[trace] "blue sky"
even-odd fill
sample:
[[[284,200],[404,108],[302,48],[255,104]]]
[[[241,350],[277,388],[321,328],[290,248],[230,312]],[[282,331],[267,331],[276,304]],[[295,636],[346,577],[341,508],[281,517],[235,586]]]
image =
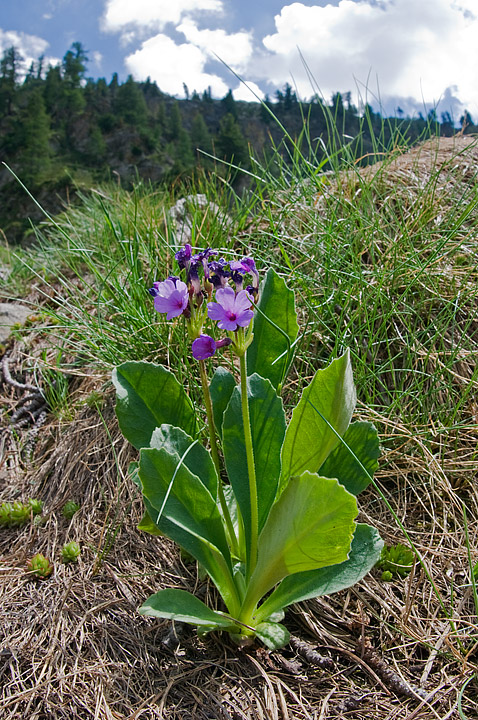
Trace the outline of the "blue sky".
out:
[[[328,100],[334,91],[351,91],[356,104],[367,101],[376,107],[381,103],[386,112],[392,113],[398,106],[411,115],[438,105],[438,111],[451,110],[456,120],[466,107],[478,122],[478,0],[305,0],[289,3],[279,0],[19,0],[2,0],[0,16],[0,50],[16,44],[28,62],[44,53],[47,62],[59,62],[73,41],[80,41],[89,54],[88,76],[109,78],[115,70],[123,80],[131,73],[138,81],[150,77],[167,93],[183,96],[183,83],[199,92],[210,86],[215,97],[221,97],[232,87],[236,99],[254,99],[253,95],[216,57],[222,58],[260,96],[271,95],[287,81],[295,86],[300,97],[307,99],[318,91]]]

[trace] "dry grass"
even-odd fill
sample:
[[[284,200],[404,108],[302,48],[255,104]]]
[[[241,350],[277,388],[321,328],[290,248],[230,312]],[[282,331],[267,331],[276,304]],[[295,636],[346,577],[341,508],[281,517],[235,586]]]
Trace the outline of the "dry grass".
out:
[[[160,587],[184,587],[215,603],[214,592],[170,542],[139,533],[135,528],[142,515],[141,501],[126,472],[134,453],[118,433],[110,390],[101,408],[86,404],[93,391],[103,391],[106,377],[77,378],[72,385],[75,419],[52,419],[40,429],[32,459],[22,456],[28,427],[11,436],[7,416],[3,422],[4,452],[0,467],[0,500],[35,497],[43,499],[45,523],[1,531],[0,685],[2,694],[0,718],[129,720],[154,718],[319,720],[332,718],[415,720],[459,718],[458,703],[468,720],[478,717],[477,691],[478,628],[469,571],[463,505],[465,501],[472,561],[477,562],[478,532],[478,407],[471,391],[468,411],[475,423],[457,433],[455,446],[437,428],[431,443],[395,419],[363,406],[358,414],[379,424],[386,448],[376,480],[421,554],[428,573],[417,563],[408,577],[384,584],[377,569],[356,587],[329,598],[308,601],[289,610],[286,623],[297,639],[280,653],[262,649],[238,650],[226,636],[211,635],[199,640],[189,627],[138,616],[137,607]],[[436,164],[463,163],[458,173],[475,172],[476,145],[468,156],[464,138],[417,150],[399,159],[380,180],[395,185],[408,179],[407,191],[416,199],[426,174],[437,173]],[[403,537],[373,488],[361,499],[362,519],[377,527],[387,544],[403,541]],[[16,380],[33,382],[26,357],[40,353],[36,340],[11,342],[10,368]],[[39,551],[55,564],[53,575],[45,580],[34,579],[26,572],[26,560]],[[83,549],[78,564],[63,565],[58,558],[64,541],[77,540]],[[2,407],[12,411],[26,391],[2,383]],[[460,384],[468,382],[475,358],[469,357],[456,370]],[[67,500],[75,500],[81,507],[70,521],[60,513]],[[380,172],[379,166],[362,172]]]

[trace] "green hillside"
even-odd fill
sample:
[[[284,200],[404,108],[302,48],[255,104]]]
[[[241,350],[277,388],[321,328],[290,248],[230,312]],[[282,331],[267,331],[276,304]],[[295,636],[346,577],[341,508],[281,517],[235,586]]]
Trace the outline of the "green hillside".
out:
[[[335,160],[345,162],[351,158],[362,164],[374,161],[390,148],[392,141],[404,145],[430,134],[453,135],[450,117],[445,114],[440,125],[433,110],[425,119],[383,118],[368,105],[359,110],[351,104],[350,93],[327,99],[316,96],[307,102],[299,102],[290,84],[262,104],[251,95],[251,102],[236,102],[230,91],[222,100],[212,98],[208,90],[190,95],[186,87],[187,99],[178,100],[165,94],[152,82],[135,82],[131,76],[122,84],[115,74],[111,80],[88,78],[87,59],[81,43],[74,43],[66,53],[60,66],[46,68],[41,58],[31,66],[25,78],[20,76],[21,59],[14,48],[5,51],[0,64],[0,160],[9,166],[48,211],[54,214],[73,200],[78,190],[85,190],[110,178],[127,188],[138,180],[170,183],[197,173],[214,171],[219,176],[231,175],[223,161],[254,171],[250,164],[251,153],[262,164],[277,163],[278,154],[287,165],[292,163],[293,148],[285,133],[301,147],[303,153],[319,166],[332,154]],[[30,230],[30,218],[37,222],[42,215],[5,167],[0,167],[0,227],[10,243],[17,242]],[[469,121],[466,132],[475,128]]]

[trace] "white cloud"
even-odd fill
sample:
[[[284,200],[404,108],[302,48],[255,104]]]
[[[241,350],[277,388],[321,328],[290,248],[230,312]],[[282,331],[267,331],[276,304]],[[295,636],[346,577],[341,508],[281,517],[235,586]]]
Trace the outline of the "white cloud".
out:
[[[101,52],[97,51],[93,51],[92,53],[92,57],[93,61],[97,68],[101,68],[102,63],[103,59],[103,55]]]
[[[237,100],[249,102],[258,102],[259,100],[264,98],[264,94],[260,87],[255,83],[250,81],[246,81],[246,84],[242,83],[236,88],[233,89],[233,95],[236,101]]]
[[[5,31],[0,28],[0,54],[11,47],[15,47],[23,59],[22,66],[19,68],[20,74],[26,73],[32,62],[37,61],[40,56],[44,56],[43,66],[46,68],[49,65],[55,65],[60,62],[60,58],[51,57],[45,55],[46,51],[49,46],[48,42],[42,38],[37,36],[15,31]]]
[[[222,29],[212,30],[205,29],[201,30],[196,26],[198,25],[188,18],[176,27],[177,31],[182,33],[188,42],[199,48],[205,53],[213,57],[217,56],[221,60],[238,72],[244,69],[253,52],[252,33],[245,31],[229,34]]]
[[[202,11],[221,12],[223,8],[223,0],[107,0],[105,11],[102,21],[102,29],[109,32],[131,32],[135,30],[140,30],[143,37],[145,32],[151,33],[164,29],[168,23],[178,24],[185,13],[194,13]]]
[[[478,24],[476,0],[341,0],[337,6],[306,6],[298,2],[285,6],[275,18],[276,32],[263,38],[264,51],[256,53],[249,65],[249,73],[257,81],[266,80],[280,86],[292,75],[301,95],[308,97],[314,92],[298,51],[302,52],[317,85],[327,98],[335,91],[354,90],[356,81],[363,83],[362,95],[367,79],[372,92],[376,89],[376,78],[383,96],[411,96],[419,103],[422,99],[430,105],[439,100],[446,88],[456,84],[459,98],[478,109],[478,86],[476,82],[476,69],[478,65]]]
[[[210,86],[213,96],[223,96],[227,93],[228,87],[220,77],[204,71],[207,60],[206,54],[197,47],[186,43],[177,45],[171,38],[163,34],[159,34],[142,43],[141,48],[128,56],[125,60],[126,67],[136,80],[145,80],[148,76],[157,83],[161,90],[169,94],[183,94],[183,83],[186,83],[190,91],[196,90],[201,92]]]

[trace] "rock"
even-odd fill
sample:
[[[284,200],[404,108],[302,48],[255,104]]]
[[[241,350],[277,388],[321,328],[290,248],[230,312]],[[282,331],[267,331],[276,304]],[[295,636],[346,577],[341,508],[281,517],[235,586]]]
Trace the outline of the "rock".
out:
[[[202,194],[189,195],[178,200],[175,205],[170,208],[169,214],[176,227],[176,235],[178,243],[184,244],[190,242],[192,235],[192,230],[195,220],[197,221],[197,210],[203,210],[204,214],[209,213],[211,217],[214,217],[225,226],[230,226],[232,222],[231,218],[225,213],[220,208],[217,204],[207,199],[206,195]]]
[[[28,306],[18,303],[0,303],[0,343],[4,343],[7,339],[9,337],[12,326],[16,324],[24,324],[28,316],[32,314],[32,309]]]

